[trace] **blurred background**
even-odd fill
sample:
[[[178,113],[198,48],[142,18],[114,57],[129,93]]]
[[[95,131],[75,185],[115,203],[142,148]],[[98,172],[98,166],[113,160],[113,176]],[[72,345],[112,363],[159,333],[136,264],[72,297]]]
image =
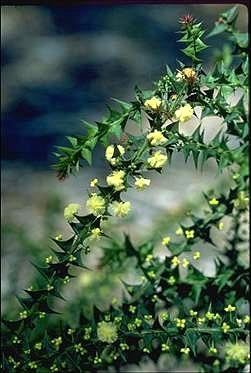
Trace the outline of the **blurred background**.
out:
[[[1,6],[2,74],[2,98],[1,102],[2,118],[2,297],[3,311],[15,310],[16,303],[14,296],[23,288],[29,286],[35,274],[30,262],[49,255],[50,237],[59,233],[68,234],[67,227],[63,217],[64,206],[71,202],[84,204],[90,179],[97,176],[102,178],[107,172],[102,148],[96,148],[93,167],[85,166],[76,178],[72,177],[60,183],[52,169],[54,145],[64,145],[66,135],[85,133],[81,120],[99,121],[106,111],[105,104],[113,97],[123,100],[132,100],[135,83],[142,89],[151,89],[152,83],[164,73],[166,64],[175,69],[177,60],[186,61],[178,49],[178,18],[189,12],[198,20],[203,22],[206,29],[211,29],[220,12],[229,9],[231,5],[143,5],[24,6]],[[182,216],[187,209],[197,204],[199,200],[199,191],[213,184],[216,173],[215,164],[209,161],[203,172],[195,171],[192,161],[185,165],[182,157],[175,156],[171,165],[162,176],[152,174],[152,187],[144,193],[128,192],[127,199],[132,201],[134,209],[131,218],[110,227],[117,232],[129,232],[136,243],[148,237],[157,237],[167,233],[175,220]],[[210,47],[204,54],[207,68],[228,49],[220,36],[209,40]],[[247,9],[241,5],[238,26],[242,32],[247,30]],[[96,246],[89,264],[94,266],[102,252]],[[92,280],[91,276],[83,278],[81,285],[88,288]],[[95,277],[95,287],[104,281],[104,273]],[[223,175],[219,180],[220,189],[227,183],[227,176]],[[214,269],[205,264],[205,270],[212,275]],[[113,279],[109,286],[115,287]]]

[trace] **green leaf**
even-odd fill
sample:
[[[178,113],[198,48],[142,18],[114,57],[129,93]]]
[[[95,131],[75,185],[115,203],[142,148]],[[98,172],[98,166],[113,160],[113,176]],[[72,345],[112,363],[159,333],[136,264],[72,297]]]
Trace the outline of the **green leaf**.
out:
[[[185,343],[191,350],[193,353],[195,357],[196,355],[196,345],[198,338],[199,340],[200,334],[198,332],[190,330],[186,330],[184,337],[185,341]]]
[[[83,148],[81,152],[81,155],[83,158],[84,159],[89,163],[90,166],[92,162],[92,153],[89,149],[85,148]]]
[[[227,29],[227,25],[223,23],[217,23],[212,30],[207,36],[207,38],[209,38],[213,36],[218,35],[221,33],[225,32]]]

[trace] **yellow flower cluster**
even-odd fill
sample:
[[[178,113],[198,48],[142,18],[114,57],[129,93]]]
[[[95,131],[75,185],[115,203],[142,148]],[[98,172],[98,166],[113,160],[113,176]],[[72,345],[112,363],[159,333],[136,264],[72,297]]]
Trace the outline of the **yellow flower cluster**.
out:
[[[147,137],[148,140],[151,146],[159,146],[163,145],[167,142],[167,138],[163,135],[161,131],[155,130],[154,131],[148,134]]]
[[[195,234],[194,230],[186,230],[185,233],[185,235],[187,239],[191,239],[194,238],[194,232]]]
[[[182,71],[178,71],[178,74],[177,72],[176,77],[177,81],[186,80],[190,81],[194,81],[194,80],[196,76],[196,72],[193,68],[189,67],[182,69]]]
[[[145,101],[144,104],[144,105],[146,109],[155,110],[159,109],[162,103],[161,99],[160,99],[156,97],[152,97],[152,98]]]
[[[162,168],[167,161],[168,157],[160,151],[156,151],[152,156],[147,159],[147,162],[150,168],[155,168],[157,169]]]
[[[117,164],[118,158],[114,157],[115,150],[115,146],[113,145],[109,145],[106,149],[105,154],[105,158],[106,156],[107,161],[113,165]],[[116,145],[117,148],[120,156],[124,155],[125,151],[124,147],[121,145]]]
[[[117,340],[118,336],[117,332],[117,328],[115,324],[111,322],[107,322],[103,321],[98,323],[97,334],[98,339],[103,342],[109,343],[109,344],[113,343]]]
[[[69,222],[72,222],[74,218],[75,214],[77,214],[81,206],[78,204],[73,203],[69,204],[69,205],[65,207],[64,211],[64,215],[65,219]]]
[[[135,181],[135,183],[134,184],[137,190],[141,191],[142,190],[143,190],[150,185],[151,181],[152,180],[141,177],[137,178],[136,176]]]
[[[86,203],[86,207],[89,213],[90,213],[96,216],[102,215],[105,211],[106,206],[106,202],[104,198],[100,196],[95,193],[93,193]]]
[[[175,111],[175,118],[181,122],[185,122],[191,119],[193,114],[193,109],[190,104],[186,104]]]
[[[234,343],[228,342],[225,346],[224,351],[225,349],[226,360],[229,361],[237,362],[243,364],[249,360],[249,354],[250,348],[248,344],[242,341],[241,341]]]
[[[117,171],[113,171],[110,175],[107,176],[106,180],[108,185],[113,187],[115,190],[116,191],[120,191],[124,189],[125,188],[124,183],[125,171],[121,170]]]
[[[187,348],[182,348],[181,347],[180,352],[186,354],[184,355],[188,355],[190,351],[190,348],[186,347]]]
[[[96,178],[95,178],[91,180],[90,185],[92,187],[96,187],[98,183],[98,179]]]
[[[186,320],[185,319],[181,319],[177,318],[175,319],[176,325],[177,327],[181,329],[184,329],[186,324]]]
[[[165,236],[167,237],[163,237],[162,241],[162,245],[164,245],[164,246],[169,244],[171,240],[171,237],[169,236]]]
[[[99,240],[101,236],[102,232],[100,228],[95,228],[91,230],[91,234],[90,239],[93,240]]]
[[[177,267],[180,263],[180,261],[178,257],[176,256],[174,256],[171,261],[172,267],[173,268]]]
[[[176,230],[175,234],[178,236],[179,236],[183,235],[183,231],[181,227],[180,227]]]
[[[112,210],[114,216],[123,217],[124,217],[128,214],[131,209],[131,203],[129,201],[123,202],[114,201],[111,206]]]
[[[236,307],[231,305],[228,305],[228,306],[224,308],[225,312],[231,312],[236,310]]]
[[[209,200],[209,204],[213,206],[217,206],[219,203],[219,201],[215,198],[211,198],[213,199]]]
[[[195,253],[194,251],[193,258],[195,260],[199,260],[201,256],[201,255],[200,251],[196,251]]]

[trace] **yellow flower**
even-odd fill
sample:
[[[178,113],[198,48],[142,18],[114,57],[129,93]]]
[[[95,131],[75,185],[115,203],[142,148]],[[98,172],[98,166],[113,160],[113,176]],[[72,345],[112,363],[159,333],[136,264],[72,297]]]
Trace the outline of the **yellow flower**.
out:
[[[177,256],[174,256],[171,261],[172,267],[173,268],[177,267],[180,263],[180,261]]]
[[[117,340],[118,336],[117,332],[117,328],[115,324],[111,322],[107,322],[103,321],[98,323],[97,334],[98,339],[103,342],[109,343],[109,344],[113,343]]]
[[[62,234],[59,234],[54,238],[59,241],[62,240]]]
[[[125,151],[124,147],[123,146],[118,144],[117,147],[118,150],[121,156],[124,155]]]
[[[198,325],[202,325],[205,321],[205,317],[198,317],[197,321]]]
[[[212,313],[208,311],[205,315],[208,320],[212,320],[216,318],[215,317],[214,313]]]
[[[199,260],[201,256],[201,255],[200,251],[196,251],[193,255],[193,259],[195,260]]]
[[[219,203],[219,201],[215,198],[211,198],[213,199],[209,200],[209,204],[213,206],[217,206]]]
[[[95,193],[94,192],[88,200],[87,199],[86,205],[88,212],[96,216],[102,215],[105,211],[105,208],[106,202],[104,198],[100,196]]]
[[[188,79],[194,79],[196,74],[195,70],[193,68],[189,67],[186,68],[185,67],[182,71],[182,74]]]
[[[124,189],[125,188],[124,183],[125,171],[121,170],[119,171],[114,171],[109,175],[107,176],[106,180],[108,185],[114,187],[115,191],[120,191]]]
[[[102,232],[100,228],[95,228],[91,230],[91,234],[90,239],[93,240],[99,240],[101,236]]]
[[[228,342],[225,346],[224,351],[225,349],[226,359],[229,363],[229,361],[237,362],[243,364],[249,360],[249,345],[246,343],[242,341],[238,341],[240,342],[234,343]]]
[[[150,179],[146,179],[142,177],[138,178],[136,176],[135,181],[135,183],[134,184],[137,190],[143,190],[150,185],[151,181]]]
[[[238,198],[234,200],[234,207],[237,208],[244,209],[248,206],[249,200],[249,198],[244,191],[241,191],[240,193],[239,191]]]
[[[110,162],[114,154],[114,145],[109,145],[106,149],[105,154],[105,158]]]
[[[99,179],[95,178],[91,180],[90,185],[92,187],[96,187],[97,183],[98,185],[98,180]]]
[[[186,230],[185,233],[185,235],[187,239],[194,238],[194,232],[195,234],[194,230]]]
[[[185,122],[191,119],[193,114],[193,108],[189,105],[191,104],[187,104],[175,111],[175,115],[176,119],[180,121],[181,122]]]
[[[147,139],[149,140],[150,145],[154,146],[158,146],[163,145],[167,142],[167,138],[163,135],[161,131],[155,130],[154,131],[150,133],[147,135]]]
[[[189,311],[190,315],[191,316],[197,316],[198,312],[193,310],[191,310]]]
[[[224,333],[227,333],[230,328],[230,326],[225,322],[224,321],[221,328]]]
[[[174,277],[175,276],[170,276],[167,281],[169,285],[170,283],[171,286],[175,284],[176,280]]]
[[[176,230],[175,234],[178,236],[183,235],[183,231],[181,227],[180,227]]]
[[[114,201],[111,206],[113,213],[114,216],[123,217],[124,217],[128,214],[131,209],[131,203],[129,201],[125,202],[122,202]]]
[[[77,214],[81,206],[78,204],[73,203],[69,204],[69,205],[65,207],[64,211],[64,215],[65,219],[69,222],[72,222],[74,218],[74,215]]]
[[[109,145],[106,149],[105,154],[105,158],[106,156],[107,161],[113,165],[115,165],[117,163],[117,159],[114,157],[115,147],[114,145]],[[125,150],[123,146],[121,145],[116,145],[117,148],[119,152],[120,156],[124,154],[125,152]]]
[[[219,230],[223,230],[224,226],[224,224],[225,223],[221,222],[218,224],[218,228]]]
[[[156,169],[163,167],[164,165],[167,161],[167,155],[166,155],[160,152],[162,151],[156,151],[152,156],[147,159],[148,165],[152,168],[158,168]]]
[[[250,322],[250,317],[251,316],[247,315],[243,318],[243,322],[246,324],[249,324]]]
[[[161,346],[161,350],[164,352],[168,352],[170,348],[168,344],[167,343],[163,343]]]
[[[162,102],[159,98],[155,97],[152,97],[152,98],[145,101],[144,104],[145,108],[152,110],[156,110],[160,107]]]
[[[188,355],[190,351],[190,348],[186,347],[188,348],[182,348],[181,347],[180,352],[186,354],[184,355]]]
[[[209,353],[214,354],[215,354],[219,351],[214,347],[213,346],[209,348]]]
[[[185,258],[183,258],[182,263],[182,267],[187,268],[190,263],[189,260],[188,260]]]
[[[177,318],[175,319],[176,325],[177,327],[183,329],[184,329],[186,324],[186,320],[185,319],[181,319]]]
[[[163,238],[162,241],[162,245],[168,245],[169,244],[171,240],[170,236],[167,236]]]
[[[231,312],[236,310],[236,307],[231,305],[229,305],[223,309],[227,312]]]

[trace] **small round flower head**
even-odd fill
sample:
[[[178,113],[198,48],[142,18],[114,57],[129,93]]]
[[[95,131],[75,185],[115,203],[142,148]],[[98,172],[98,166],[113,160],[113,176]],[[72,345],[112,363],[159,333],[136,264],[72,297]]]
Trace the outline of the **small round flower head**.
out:
[[[246,363],[249,359],[249,354],[250,348],[248,344],[242,341],[238,341],[240,342],[234,343],[228,342],[225,346],[224,350],[225,352],[226,360],[231,362],[237,362],[242,364]]]
[[[114,216],[123,217],[127,216],[129,212],[131,209],[131,203],[129,201],[123,202],[114,201],[111,205],[112,212]]]
[[[201,255],[200,251],[196,251],[195,253],[194,251],[193,258],[195,260],[199,260],[201,256]]]
[[[37,343],[36,342],[34,348],[38,350],[41,350],[42,348],[42,343],[40,342]]]
[[[100,196],[95,193],[93,193],[86,203],[86,207],[89,213],[90,213],[96,216],[102,215],[105,212],[106,202],[104,198]]]
[[[211,313],[209,310],[205,315],[208,320],[213,320],[215,315],[213,314],[215,313]]]
[[[119,171],[114,171],[109,175],[107,176],[106,180],[108,185],[114,188],[116,192],[117,191],[120,191],[124,189],[125,188],[124,183],[125,171],[121,170]]]
[[[166,154],[164,154],[160,151],[156,151],[152,156],[147,159],[148,166],[151,168],[155,168],[158,169],[163,167],[167,161],[168,158]]]
[[[34,361],[32,361],[28,363],[29,368],[32,369],[37,369],[38,367],[36,362]]]
[[[190,348],[186,347],[187,348],[182,348],[181,347],[180,352],[186,355],[188,355],[190,351]]]
[[[163,343],[161,346],[162,353],[163,352],[168,352],[170,350],[170,346],[166,343]]]
[[[96,187],[98,183],[98,179],[96,178],[95,178],[91,180],[90,185],[92,187]]]
[[[175,284],[176,282],[176,280],[174,276],[170,276],[167,280],[168,284],[172,285],[171,286]]]
[[[161,99],[160,99],[156,97],[152,97],[152,98],[145,101],[144,104],[145,108],[147,109],[154,110],[158,110],[160,107],[162,103]]]
[[[95,228],[91,230],[91,234],[90,239],[93,240],[99,240],[101,237],[102,232],[100,228]]]
[[[135,178],[135,182],[134,184],[137,190],[141,191],[142,190],[143,190],[150,185],[151,181],[152,180],[141,177],[137,177]]]
[[[182,263],[182,267],[187,268],[188,267],[190,263],[189,260],[188,260],[185,258],[183,258]]]
[[[211,346],[208,351],[209,351],[210,354],[216,354],[218,352],[217,348],[216,348],[213,346]]]
[[[65,219],[69,222],[72,222],[74,218],[75,214],[77,214],[81,206],[80,205],[75,203],[73,203],[69,204],[69,205],[65,207],[64,211],[64,215]]]
[[[223,333],[225,333],[225,334],[229,331],[230,327],[226,322],[223,322],[221,329],[222,329]]]
[[[236,310],[236,307],[231,305],[229,305],[223,309],[227,312],[232,312]]]
[[[136,312],[136,306],[130,305],[129,308],[129,312],[133,314]]]
[[[151,146],[159,146],[163,145],[167,142],[167,138],[163,135],[161,131],[155,130],[154,131],[148,134],[147,137],[148,140]]]
[[[202,325],[205,321],[205,317],[198,317],[197,322],[198,325]]]
[[[28,313],[25,309],[24,311],[19,312],[19,315],[20,319],[26,319],[28,317]]]
[[[225,229],[224,228],[224,223],[222,222],[221,221],[218,225],[218,229],[221,230]]]
[[[195,234],[194,230],[185,230],[185,235],[187,239],[190,239],[194,238],[194,234]]]
[[[171,237],[170,236],[167,236],[163,237],[162,241],[162,245],[164,245],[164,246],[169,244],[171,240]]]
[[[113,165],[115,165],[117,163],[117,159],[118,158],[114,157],[115,150],[115,146],[113,145],[109,145],[106,149],[105,154],[105,158],[106,156],[107,161]],[[124,147],[121,145],[116,145],[116,149],[118,150],[120,156],[124,155],[125,151]]]
[[[192,15],[188,14],[186,15],[184,15],[179,18],[179,23],[184,26],[187,27],[185,26],[192,25],[195,21],[195,20]]]
[[[190,310],[189,312],[190,316],[195,317],[193,316],[197,316],[198,312],[193,310]]]
[[[174,256],[171,261],[172,268],[175,268],[176,267],[181,263],[178,257],[176,256]]]
[[[219,200],[215,199],[217,198],[213,198],[209,200],[209,204],[212,206],[216,206],[219,205]]]
[[[115,324],[111,322],[107,322],[103,321],[98,323],[97,332],[97,336],[100,341],[108,343],[113,343],[117,340],[118,336],[117,332],[117,328]]]
[[[181,329],[184,329],[186,324],[186,320],[185,319],[181,319],[177,318],[175,319],[176,325],[177,327]]]
[[[243,319],[244,324],[249,324],[250,322],[250,316],[249,315],[245,315]]]
[[[57,241],[61,241],[62,239],[62,234],[58,234],[55,238]]]
[[[176,119],[180,121],[182,123],[187,121],[191,119],[193,114],[193,108],[189,105],[191,104],[187,104],[181,107],[177,110],[175,111],[175,115]]]
[[[244,209],[248,206],[249,202],[249,198],[245,192],[243,191],[241,191],[240,193],[239,191],[238,198],[234,200],[234,207],[240,209]]]
[[[196,73],[196,72],[193,68],[189,67],[185,67],[187,68],[182,69],[182,73],[185,78],[190,81],[195,79]]]

